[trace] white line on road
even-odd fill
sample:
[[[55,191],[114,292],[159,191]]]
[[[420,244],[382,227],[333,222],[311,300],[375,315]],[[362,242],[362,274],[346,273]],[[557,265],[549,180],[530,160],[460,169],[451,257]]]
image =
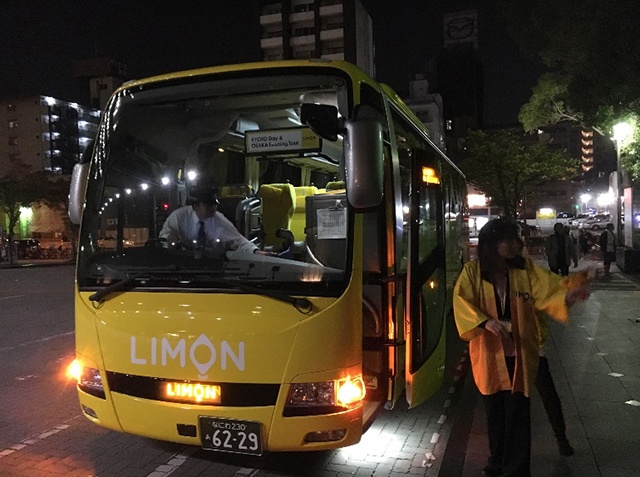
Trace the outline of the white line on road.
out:
[[[16,295],[0,297],[0,300],[16,298],[18,298],[26,296],[27,295],[24,294],[20,295]]]
[[[37,340],[19,344],[15,346],[9,347],[0,348],[0,351],[8,351],[40,343],[67,336],[75,334],[74,330],[69,332],[63,333],[47,337]]]
[[[197,451],[199,449],[192,446],[185,446],[182,450],[172,455],[166,463],[159,466],[146,477],[165,477],[169,475],[186,462],[187,458]]]
[[[78,415],[51,429],[43,432],[33,437],[25,439],[19,443],[10,446],[0,451],[0,458],[5,457],[23,449],[29,446],[37,443],[70,427],[69,422],[80,417],[79,415]]]
[[[259,469],[247,468],[240,468],[234,475],[234,477],[250,477],[256,475]]]

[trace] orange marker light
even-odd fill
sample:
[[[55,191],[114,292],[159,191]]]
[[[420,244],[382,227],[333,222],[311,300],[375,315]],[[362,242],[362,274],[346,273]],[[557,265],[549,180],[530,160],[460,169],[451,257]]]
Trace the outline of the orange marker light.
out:
[[[66,373],[69,378],[74,379],[78,382],[80,382],[83,367],[79,360],[75,359],[68,365]]]
[[[345,380],[338,383],[337,400],[339,404],[345,405],[349,406],[363,400],[365,395],[365,387],[361,375],[354,378],[349,377]]]

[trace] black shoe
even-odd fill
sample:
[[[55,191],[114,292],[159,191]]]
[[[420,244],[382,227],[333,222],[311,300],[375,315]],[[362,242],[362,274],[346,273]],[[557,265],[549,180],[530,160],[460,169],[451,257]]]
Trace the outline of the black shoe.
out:
[[[486,467],[482,469],[481,475],[484,477],[501,477],[502,475],[502,470],[493,468],[494,467],[487,466]]]
[[[565,456],[571,456],[574,454],[574,450],[567,439],[568,438],[564,438],[562,439],[558,439],[558,447],[560,455]]]

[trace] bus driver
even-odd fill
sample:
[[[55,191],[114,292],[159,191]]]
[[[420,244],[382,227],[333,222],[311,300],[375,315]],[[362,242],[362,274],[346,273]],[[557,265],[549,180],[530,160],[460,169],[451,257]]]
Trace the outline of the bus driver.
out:
[[[187,205],[173,211],[166,220],[160,233],[160,237],[166,239],[169,244],[176,245],[180,244],[188,248],[200,248],[222,252],[230,250],[237,250],[252,253],[263,253],[254,243],[245,238],[223,214],[217,211],[218,202],[214,188],[196,188],[190,191]]]

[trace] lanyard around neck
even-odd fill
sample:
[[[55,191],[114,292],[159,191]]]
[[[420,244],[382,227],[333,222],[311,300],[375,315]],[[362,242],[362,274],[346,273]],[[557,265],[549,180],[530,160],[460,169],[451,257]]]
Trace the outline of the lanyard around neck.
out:
[[[496,302],[496,307],[498,315],[499,320],[507,321],[511,321],[510,306],[510,302],[509,298],[510,294],[510,283],[508,273],[506,275],[505,287],[500,287],[496,286],[495,281],[493,285],[494,291],[494,295]]]

